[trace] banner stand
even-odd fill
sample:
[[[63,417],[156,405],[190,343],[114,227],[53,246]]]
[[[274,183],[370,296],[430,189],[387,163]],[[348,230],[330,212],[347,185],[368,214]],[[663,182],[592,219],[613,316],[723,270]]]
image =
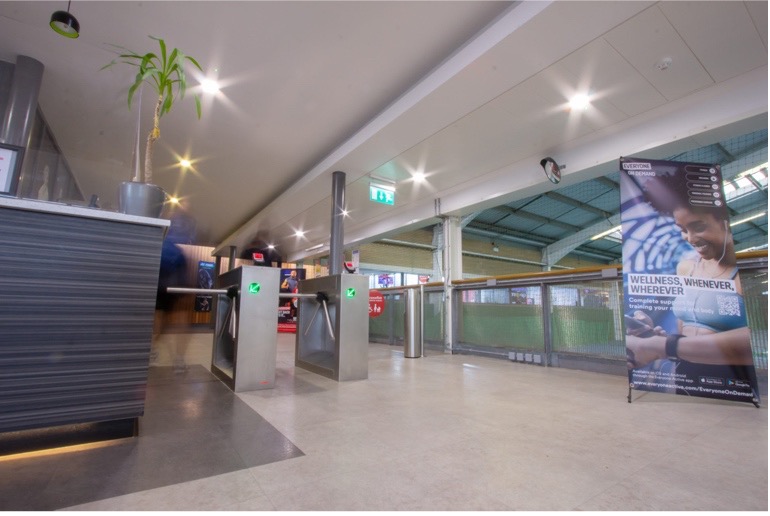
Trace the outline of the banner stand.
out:
[[[632,403],[632,391],[637,390],[753,403],[758,409],[760,399],[749,330],[726,199],[723,191],[720,165],[713,164],[690,163],[621,157],[619,162],[620,182],[620,206],[623,242],[623,288],[625,335],[629,381],[628,402]]]
[[[627,399],[628,403],[631,404],[632,400],[633,384],[629,383]],[[757,409],[761,408],[760,401],[756,398],[752,398],[751,402]]]

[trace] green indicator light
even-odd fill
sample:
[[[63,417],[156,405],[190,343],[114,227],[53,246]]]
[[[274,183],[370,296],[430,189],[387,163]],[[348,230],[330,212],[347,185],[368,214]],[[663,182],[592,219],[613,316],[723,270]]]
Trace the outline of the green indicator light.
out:
[[[256,294],[260,292],[261,286],[259,283],[251,283],[249,286],[249,293],[252,294]]]
[[[350,288],[346,289],[346,297],[351,298],[355,297],[356,293],[356,292],[355,288]]]

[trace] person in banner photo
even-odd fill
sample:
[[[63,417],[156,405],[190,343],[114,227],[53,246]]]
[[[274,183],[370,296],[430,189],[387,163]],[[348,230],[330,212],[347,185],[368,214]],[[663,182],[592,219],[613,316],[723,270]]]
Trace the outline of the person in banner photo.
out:
[[[298,292],[299,283],[296,270],[291,270],[288,275],[283,281],[280,286],[281,292],[296,293]],[[292,298],[285,303],[289,308],[290,312],[289,316],[290,320],[296,320],[297,310],[297,298]]]
[[[711,175],[692,172],[710,166],[653,162],[651,170],[622,170],[622,206],[629,211],[624,216],[624,266],[626,305],[626,341],[630,382],[646,390],[758,402],[757,383],[744,304],[727,210],[720,188],[712,186],[722,182],[717,168],[710,167]]]

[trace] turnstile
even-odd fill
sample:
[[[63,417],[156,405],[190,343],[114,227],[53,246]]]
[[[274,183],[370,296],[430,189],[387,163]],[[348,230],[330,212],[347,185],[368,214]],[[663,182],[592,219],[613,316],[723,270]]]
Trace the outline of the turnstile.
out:
[[[277,342],[277,311],[276,307],[279,291],[280,269],[264,267],[242,266],[223,273],[217,279],[215,288],[227,290],[228,294],[219,294],[216,307],[216,321],[213,342],[211,372],[235,392],[274,388],[275,381],[276,352]]]
[[[368,305],[368,279],[365,275],[341,274],[299,281],[300,292],[295,354],[295,366],[305,369],[338,381],[368,379],[368,326],[369,322]]]

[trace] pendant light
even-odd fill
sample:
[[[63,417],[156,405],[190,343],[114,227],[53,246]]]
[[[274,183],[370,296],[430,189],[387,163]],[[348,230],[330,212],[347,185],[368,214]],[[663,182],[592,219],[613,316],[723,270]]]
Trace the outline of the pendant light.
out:
[[[77,38],[79,35],[79,23],[75,17],[69,13],[71,0],[69,0],[67,10],[65,11],[57,11],[52,14],[50,22],[50,25],[53,30],[62,35],[69,38]]]

